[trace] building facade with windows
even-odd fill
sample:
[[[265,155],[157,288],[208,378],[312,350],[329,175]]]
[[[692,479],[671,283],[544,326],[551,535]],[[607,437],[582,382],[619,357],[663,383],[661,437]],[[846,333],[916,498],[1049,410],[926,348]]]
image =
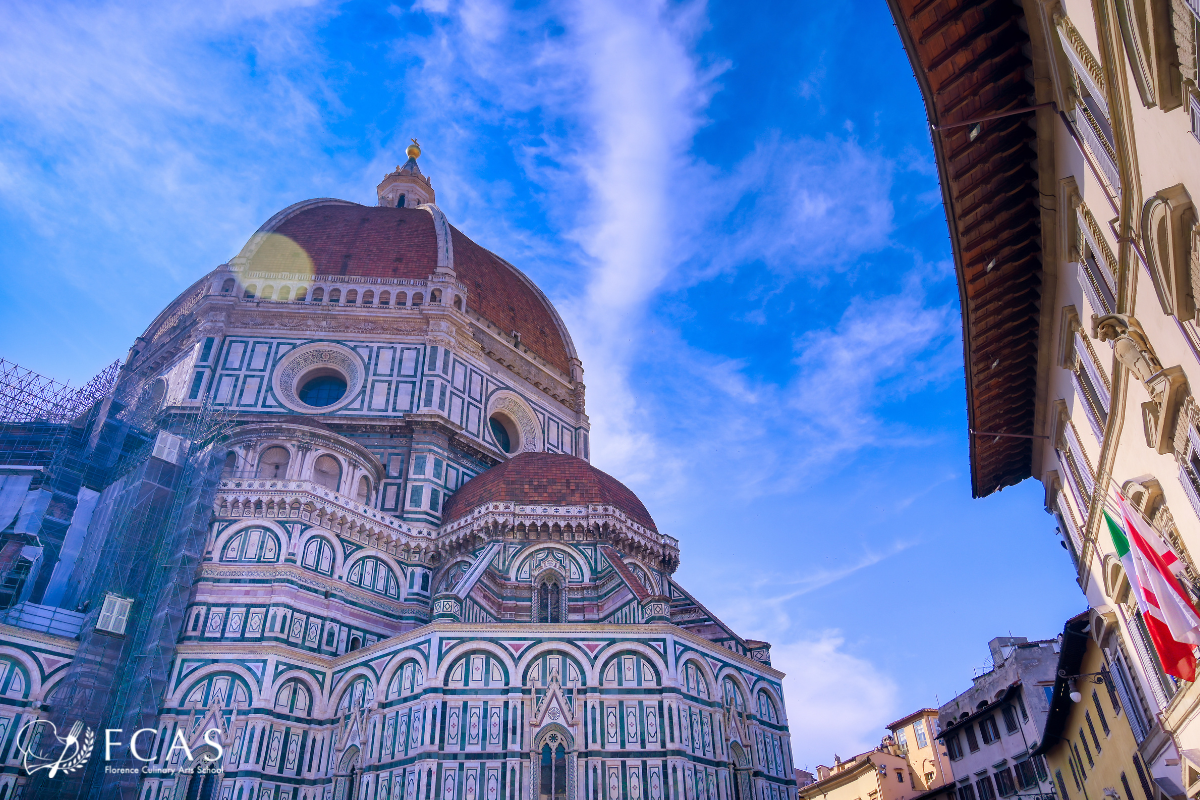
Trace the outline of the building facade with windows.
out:
[[[1134,722],[1118,695],[1101,648],[1085,630],[1090,623],[1089,614],[1084,613],[1068,621],[1062,635],[1062,646],[1043,740],[1034,754],[1044,756],[1060,800],[1093,796],[1137,800],[1154,796],[1148,773],[1139,753],[1132,726]]]
[[[939,708],[939,739],[944,743],[953,775],[958,800],[993,800],[1018,796],[1052,796],[1054,792],[1043,759],[1033,754],[1040,743],[1049,704],[1048,690],[1053,686],[1059,648],[1058,640],[1028,642],[1024,637],[1001,637],[988,642],[993,662],[992,668],[975,677],[972,687]]]
[[[836,757],[832,767],[821,765],[817,767],[817,781],[798,789],[800,800],[912,800],[923,793],[906,757],[892,739],[886,738],[879,747],[844,760]]]
[[[887,725],[895,745],[908,761],[912,784],[926,790],[935,789],[953,781],[953,775],[945,745],[937,739],[938,725],[938,710],[925,707]]]
[[[680,549],[628,487],[591,465],[582,365],[550,300],[515,267],[462,235],[439,210],[413,145],[408,162],[384,178],[373,207],[329,198],[295,204],[269,220],[234,259],[197,281],[154,320],[106,387],[68,413],[5,406],[0,506],[17,552],[33,547],[0,632],[0,797],[113,797],[176,800],[797,800],[780,673],[771,667],[769,644],[737,636],[673,579]],[[99,754],[72,775],[26,777],[17,764],[16,731],[35,719],[124,731],[109,766],[146,768],[131,775],[109,775]],[[29,419],[44,427],[34,448]]]
[[[928,110],[962,302],[972,489],[979,498],[1033,476],[1045,486],[1045,502],[1093,615],[1089,626],[1122,702],[1154,795],[1196,794],[1183,752],[1200,749],[1200,690],[1164,673],[1103,523],[1103,510],[1115,511],[1118,492],[1162,535],[1185,566],[1187,591],[1200,598],[1193,554],[1200,548],[1200,411],[1192,385],[1200,385],[1200,237],[1196,203],[1200,193],[1200,121],[1196,43],[1200,6],[1192,0],[1025,0],[1001,4],[951,0],[888,0]]]

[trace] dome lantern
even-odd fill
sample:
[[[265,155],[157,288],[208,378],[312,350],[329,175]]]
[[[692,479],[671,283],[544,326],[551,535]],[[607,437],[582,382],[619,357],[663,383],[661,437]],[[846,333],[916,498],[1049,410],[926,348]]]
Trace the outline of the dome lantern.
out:
[[[403,207],[414,208],[422,204],[431,204],[435,202],[435,194],[430,181],[420,170],[416,160],[422,155],[419,144],[415,138],[406,149],[408,159],[403,166],[397,166],[395,170],[385,176],[383,180],[377,187],[378,207]]]

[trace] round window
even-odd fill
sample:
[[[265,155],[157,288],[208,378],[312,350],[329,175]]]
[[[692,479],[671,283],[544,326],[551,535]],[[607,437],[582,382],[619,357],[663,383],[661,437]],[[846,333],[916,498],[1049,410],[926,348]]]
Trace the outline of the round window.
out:
[[[305,381],[297,393],[300,401],[309,406],[316,407],[326,407],[334,404],[345,395],[347,388],[347,381],[339,375],[324,374],[315,376]]]
[[[490,429],[494,438],[501,450],[507,453],[513,453],[513,442],[515,437],[511,435],[507,425],[499,416],[493,415],[489,420]]]

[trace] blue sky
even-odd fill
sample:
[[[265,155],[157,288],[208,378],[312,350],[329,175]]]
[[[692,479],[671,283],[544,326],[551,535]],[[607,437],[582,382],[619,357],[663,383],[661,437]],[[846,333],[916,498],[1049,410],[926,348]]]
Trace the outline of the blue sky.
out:
[[[0,6],[0,264],[0,355],[53,377],[79,384],[125,351],[158,311],[195,279],[234,254],[261,223],[290,202],[325,195],[373,204],[375,185],[415,135],[444,212],[466,234],[517,264],[545,288],[567,320],[585,365],[596,464],[634,487],[664,530],[682,539],[681,582],[743,634],[773,642],[775,665],[785,670],[796,761],[810,766],[868,748],[893,718],[961,692],[987,658],[986,640],[999,635],[1053,636],[1084,603],[1036,484],[1029,482],[983,501],[970,500],[960,315],[945,223],[921,99],[883,0],[818,3],[521,2],[421,0],[415,4],[356,2],[109,3],[14,2]]]

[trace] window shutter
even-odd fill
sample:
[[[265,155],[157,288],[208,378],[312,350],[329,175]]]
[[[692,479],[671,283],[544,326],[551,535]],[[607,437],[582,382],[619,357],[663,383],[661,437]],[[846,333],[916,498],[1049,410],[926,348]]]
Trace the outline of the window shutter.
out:
[[[112,632],[118,634],[123,634],[126,628],[131,601],[122,599],[118,599],[112,624]]]
[[[115,600],[114,596],[110,595],[106,595],[96,626],[99,630],[110,631],[113,617]]]
[[[1110,116],[1106,95],[1102,83],[1103,79],[1098,62],[1088,49],[1070,21],[1065,17],[1059,22],[1058,32],[1064,53],[1071,64],[1076,74],[1088,91],[1095,99],[1106,117]]]
[[[1105,380],[1096,363],[1087,344],[1083,339],[1078,329],[1074,334],[1076,351],[1079,357],[1080,362],[1086,372],[1106,414],[1110,413],[1110,399]]]

